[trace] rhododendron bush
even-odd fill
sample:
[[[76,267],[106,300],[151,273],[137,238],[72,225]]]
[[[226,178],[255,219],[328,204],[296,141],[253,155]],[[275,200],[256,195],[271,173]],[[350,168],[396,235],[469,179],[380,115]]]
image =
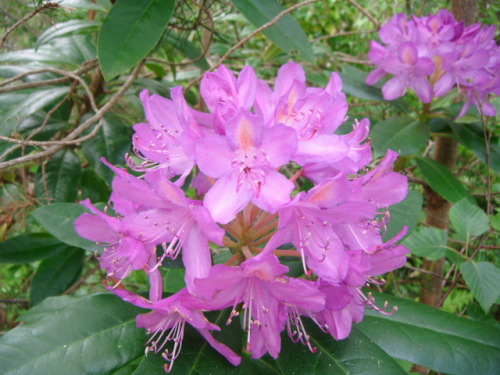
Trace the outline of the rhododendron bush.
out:
[[[332,374],[495,374],[500,366],[500,331],[497,324],[500,274],[497,267],[500,218],[497,212],[500,144],[498,134],[500,50],[495,25],[488,25],[488,12],[469,1],[453,2],[452,11],[424,6],[428,14],[406,2],[406,9],[366,1],[328,2],[309,0],[284,4],[268,0],[198,1],[42,1],[3,33],[0,58],[0,157],[3,241],[0,245],[0,374],[40,374]],[[26,50],[16,34],[25,23],[46,14],[55,18]],[[353,29],[346,30],[345,19],[352,20]]]

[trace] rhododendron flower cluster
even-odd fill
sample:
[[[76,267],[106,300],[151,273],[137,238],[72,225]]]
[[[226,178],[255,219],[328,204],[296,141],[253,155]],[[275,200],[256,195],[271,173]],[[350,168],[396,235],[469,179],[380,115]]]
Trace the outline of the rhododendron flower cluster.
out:
[[[443,9],[436,14],[422,17],[413,16],[409,21],[404,13],[398,14],[380,28],[379,36],[384,45],[371,40],[371,46],[368,56],[378,67],[367,76],[366,83],[371,85],[376,83],[387,74],[394,75],[382,87],[384,99],[391,100],[403,96],[408,88],[412,88],[422,102],[429,103],[436,97],[442,97],[456,87],[460,92],[465,94],[466,101],[458,117],[464,116],[471,105],[476,105],[486,116],[495,116],[496,111],[493,105],[487,101],[490,94],[500,95],[500,48],[495,42],[495,26],[485,26],[479,23],[465,27],[464,22],[458,22],[450,12]]]
[[[281,350],[281,332],[286,329],[292,340],[301,342],[314,351],[301,319],[309,318],[338,340],[348,337],[353,323],[361,321],[366,306],[376,308],[373,298],[360,290],[368,282],[381,282],[372,278],[404,265],[408,249],[396,243],[405,233],[405,228],[396,237],[384,242],[382,236],[389,220],[388,207],[403,200],[407,193],[407,178],[391,170],[397,154],[391,150],[376,167],[368,166],[372,161],[368,120],[356,121],[351,132],[345,135],[334,134],[338,127],[346,121],[347,104],[339,75],[333,72],[326,88],[307,87],[305,74],[300,65],[290,62],[281,67],[273,88],[257,77],[252,67],[245,67],[237,77],[224,66],[204,76],[200,92],[210,112],[205,114],[189,107],[180,87],[172,88],[170,100],[144,91],[141,95],[147,122],[135,125],[133,143],[135,155],[126,157],[132,172],[107,164],[116,174],[110,203],[113,213],[99,211],[89,200],[82,202],[90,211],[76,219],[75,228],[80,235],[103,246],[99,259],[110,281],[108,288],[124,300],[152,311],[138,316],[136,324],[152,333],[146,351],[162,352],[169,372],[180,351],[186,322],[197,330],[211,345],[234,365],[240,364],[241,356],[214,338],[211,332],[222,328],[207,320],[203,312],[231,308],[229,323],[240,314],[247,337],[247,350],[254,359],[268,353],[276,359]],[[185,288],[166,298],[163,293],[162,264],[166,259],[181,257],[185,268]],[[127,290],[127,276],[138,270],[148,273],[150,288],[149,297],[145,298]],[[281,260],[296,258],[304,271],[301,277],[290,277],[289,269]],[[215,252],[228,254],[225,264],[213,264]],[[307,191],[302,188],[306,179],[314,185]]]

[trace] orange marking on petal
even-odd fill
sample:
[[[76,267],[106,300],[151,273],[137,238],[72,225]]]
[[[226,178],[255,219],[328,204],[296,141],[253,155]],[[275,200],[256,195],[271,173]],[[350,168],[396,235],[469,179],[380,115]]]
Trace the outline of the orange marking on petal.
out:
[[[247,150],[255,147],[253,139],[254,135],[254,131],[252,124],[245,119],[242,119],[239,124],[238,131],[238,136],[239,144],[241,148]]]

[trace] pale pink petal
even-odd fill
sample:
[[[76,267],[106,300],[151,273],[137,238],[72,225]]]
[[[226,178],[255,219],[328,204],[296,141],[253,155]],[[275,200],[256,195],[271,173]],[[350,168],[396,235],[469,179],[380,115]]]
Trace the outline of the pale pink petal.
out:
[[[290,194],[294,188],[294,184],[281,174],[273,170],[271,170],[267,176],[265,182],[261,187],[260,193],[253,198],[253,202],[259,207],[269,212],[274,213],[284,205],[290,201]]]
[[[217,135],[202,138],[196,145],[195,151],[197,164],[201,171],[208,176],[216,178],[219,178],[232,171],[231,163],[235,156],[233,151],[230,147],[226,137]]]
[[[227,175],[219,179],[206,195],[204,201],[204,205],[209,211],[215,221],[222,224],[226,224],[235,218],[236,214],[244,208],[251,200],[253,195],[253,191],[248,189],[245,185],[238,188],[238,175],[235,173]]]

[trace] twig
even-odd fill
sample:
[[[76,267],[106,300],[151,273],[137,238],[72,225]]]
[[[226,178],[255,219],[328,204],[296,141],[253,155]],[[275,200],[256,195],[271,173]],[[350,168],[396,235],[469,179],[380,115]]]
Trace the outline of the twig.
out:
[[[281,18],[295,10],[301,7],[320,1],[321,0],[307,0],[300,3],[294,5],[286,9],[281,12],[275,17],[270,21],[262,25],[256,29],[246,37],[242,39],[227,51],[221,58],[209,71],[213,71],[219,67],[231,54],[242,46],[256,35],[264,30],[269,27],[277,23]],[[192,81],[188,84],[184,90],[185,92],[189,90],[192,86],[199,82],[203,77],[201,76],[196,79]]]
[[[0,171],[13,166],[27,162],[38,160],[42,159],[54,154],[77,138],[87,129],[96,122],[102,119],[105,113],[110,110],[132,85],[144,63],[140,62],[134,69],[131,75],[113,97],[91,117],[77,127],[59,143],[39,153],[26,155],[6,162],[0,163]]]
[[[97,67],[97,59],[91,60],[84,64],[84,66],[72,72],[65,72],[66,77],[51,79],[40,81],[28,82],[20,84],[14,86],[4,87],[11,83],[22,79],[26,77],[31,75],[49,72],[53,72],[53,68],[42,68],[34,70],[29,71],[8,79],[4,81],[0,82],[0,93],[20,90],[30,88],[46,86],[68,82],[71,78],[67,73],[77,76],[79,76]]]
[[[354,0],[348,0],[349,3],[353,5],[362,13],[375,25],[377,29],[380,28],[380,24],[377,19],[373,16],[364,8],[358,3]]]
[[[208,36],[206,43],[201,43],[205,45],[203,45],[203,49],[198,57],[193,59],[177,63],[166,61],[161,59],[153,58],[147,58],[146,61],[150,61],[171,66],[185,66],[190,65],[199,61],[205,57],[209,49],[213,39],[214,31],[214,23],[210,13],[207,8],[196,2],[194,3],[201,9],[200,14],[195,24],[198,25],[200,24],[201,14],[204,12],[206,15],[212,28],[204,27],[210,30],[210,34]]]
[[[375,29],[373,30],[368,30],[370,31],[363,30],[343,31],[334,34],[322,36],[312,39],[313,42],[315,42],[327,39],[343,36],[353,35],[362,34],[367,34],[376,32],[379,31]]]
[[[13,25],[9,27],[0,40],[0,49],[2,48],[6,40],[10,34],[11,33],[18,27],[22,24],[26,22],[37,14],[47,9],[54,8],[58,8],[60,4],[56,3],[53,3],[49,2],[36,9],[31,13],[25,16],[18,21]]]

